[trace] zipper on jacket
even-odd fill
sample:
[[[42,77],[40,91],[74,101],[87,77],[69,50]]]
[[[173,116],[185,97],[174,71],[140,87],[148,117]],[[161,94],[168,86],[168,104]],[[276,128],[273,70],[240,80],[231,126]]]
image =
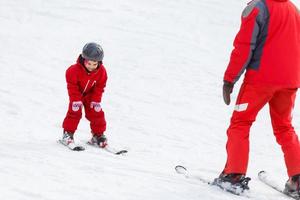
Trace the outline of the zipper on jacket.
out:
[[[98,81],[95,80],[92,85],[91,87],[93,87],[96,83]]]
[[[88,84],[86,84],[84,89],[82,93],[83,95],[86,90],[90,81],[89,79],[87,83]]]

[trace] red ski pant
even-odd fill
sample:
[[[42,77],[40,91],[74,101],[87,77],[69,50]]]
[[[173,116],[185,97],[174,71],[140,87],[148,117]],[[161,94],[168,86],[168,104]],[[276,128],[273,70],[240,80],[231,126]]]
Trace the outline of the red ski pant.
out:
[[[277,143],[280,145],[283,152],[288,175],[292,176],[300,173],[300,146],[298,138],[291,123],[292,118],[291,113],[293,109],[297,90],[293,88],[268,87],[256,86],[244,83],[241,87],[237,100],[234,112],[233,112],[230,125],[227,131],[228,140],[226,145],[227,155],[227,160],[224,171],[226,173],[239,173],[246,174],[248,164],[249,152],[249,131],[252,124],[255,120],[258,113],[268,102],[273,130]]]
[[[97,135],[101,135],[106,129],[106,124],[105,117],[104,113],[102,109],[94,109],[91,105],[91,99],[87,96],[83,98],[83,105],[85,112],[85,116],[90,122],[90,127],[93,134]],[[63,122],[63,129],[70,132],[74,133],[76,130],[81,118],[82,118],[82,110],[81,108],[77,109],[72,109],[73,102],[70,102],[69,105],[68,111],[65,118]]]

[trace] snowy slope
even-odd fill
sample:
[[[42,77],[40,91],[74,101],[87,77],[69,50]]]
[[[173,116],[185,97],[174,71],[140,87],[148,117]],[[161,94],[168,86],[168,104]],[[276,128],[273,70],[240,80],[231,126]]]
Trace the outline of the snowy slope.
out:
[[[0,65],[1,69],[0,78],[0,199],[21,200],[75,200],[79,199],[94,200],[98,199],[111,200],[163,200],[236,199],[240,198],[209,187],[194,180],[188,180],[175,173],[174,166],[180,164],[187,166],[196,174],[212,179],[219,175],[225,162],[225,153],[226,131],[233,106],[224,106],[221,95],[222,79],[232,46],[234,36],[239,27],[240,14],[247,1],[227,0],[182,0],[168,1],[162,0],[98,1],[86,0],[45,1],[39,0],[0,0]],[[66,68],[74,63],[84,44],[90,41],[97,41],[103,46],[105,53],[104,63],[108,71],[109,79],[103,101],[103,105],[108,123],[107,134],[110,144],[116,147],[130,149],[127,156],[115,156],[94,148],[89,148],[84,152],[72,152],[57,144],[56,140],[62,136],[61,124],[66,112],[68,100],[64,75]],[[281,151],[272,134],[267,107],[258,116],[251,135],[251,155],[248,175],[252,177],[250,184],[253,199],[286,199],[283,196],[267,188],[257,180],[256,175],[260,169],[265,169],[276,175],[275,180],[283,185],[287,178]],[[90,136],[88,122],[83,118],[75,136],[78,142],[86,142]],[[295,128],[300,133],[300,102],[297,103],[294,115]],[[233,98],[237,96],[238,86],[234,90]]]

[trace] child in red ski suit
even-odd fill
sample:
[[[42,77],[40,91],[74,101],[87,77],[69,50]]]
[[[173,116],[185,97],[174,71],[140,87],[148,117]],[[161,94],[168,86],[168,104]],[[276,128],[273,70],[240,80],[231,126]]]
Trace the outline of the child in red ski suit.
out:
[[[300,88],[300,18],[299,11],[291,1],[287,0],[253,0],[248,5],[243,12],[241,26],[234,42],[234,49],[232,52],[230,61],[224,75],[223,96],[225,102],[228,106],[230,102],[230,96],[234,85],[241,75],[246,70],[244,81],[240,89],[239,93],[229,127],[227,131],[228,140],[226,145],[227,155],[227,161],[224,169],[220,176],[215,179],[214,183],[224,189],[224,183],[229,183],[236,188],[249,189],[248,184],[249,178],[244,176],[247,171],[249,152],[249,133],[251,125],[255,120],[258,113],[266,104],[269,104],[270,113],[274,135],[278,144],[281,145],[289,178],[286,184],[285,193],[291,193],[300,194],[300,146],[298,138],[291,123],[292,119],[291,113],[294,107],[297,88]]]
[[[85,112],[85,116],[90,122],[90,126],[92,134],[92,138],[89,142],[93,144],[97,144],[101,147],[106,147],[107,141],[104,132],[106,129],[106,123],[104,113],[101,106],[101,100],[107,80],[107,74],[104,66],[102,62],[104,54],[100,45],[95,43],[87,43],[84,47],[82,52],[79,56],[76,63],[68,68],[66,71],[66,79],[69,98],[69,106],[68,111],[62,125],[64,130],[63,139],[66,145],[74,142],[73,136],[76,130],[82,115],[82,107],[84,107]]]

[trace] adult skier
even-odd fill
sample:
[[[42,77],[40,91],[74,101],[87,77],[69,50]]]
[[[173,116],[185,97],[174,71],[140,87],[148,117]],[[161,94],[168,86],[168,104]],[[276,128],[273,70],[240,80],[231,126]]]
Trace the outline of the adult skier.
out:
[[[249,153],[249,131],[252,124],[255,120],[258,113],[266,104],[269,104],[270,114],[274,135],[283,152],[287,171],[289,178],[285,186],[284,193],[300,197],[300,143],[293,127],[291,123],[292,117],[291,113],[294,107],[296,92],[300,85],[300,16],[299,11],[293,3],[289,0],[253,0],[247,6],[242,13],[240,29],[234,41],[234,48],[231,54],[230,62],[224,74],[223,95],[225,104],[229,105],[231,100],[230,98],[234,85],[238,80],[245,70],[246,71],[243,83],[240,89],[227,133],[228,138],[226,146],[227,154],[227,161],[224,169],[218,178],[214,179],[214,183],[220,187],[235,193],[243,192],[245,189],[249,189],[248,183],[251,179],[246,176]]]

